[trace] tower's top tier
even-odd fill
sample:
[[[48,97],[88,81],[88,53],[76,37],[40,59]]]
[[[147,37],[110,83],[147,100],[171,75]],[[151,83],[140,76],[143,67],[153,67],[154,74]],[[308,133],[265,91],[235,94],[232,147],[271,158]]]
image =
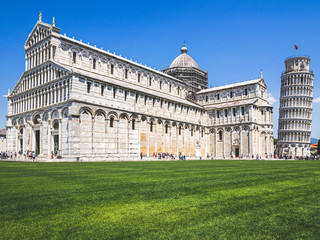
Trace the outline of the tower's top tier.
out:
[[[294,72],[309,72],[310,58],[311,57],[305,56],[292,56],[294,57],[290,57],[285,60],[286,69],[285,73]]]

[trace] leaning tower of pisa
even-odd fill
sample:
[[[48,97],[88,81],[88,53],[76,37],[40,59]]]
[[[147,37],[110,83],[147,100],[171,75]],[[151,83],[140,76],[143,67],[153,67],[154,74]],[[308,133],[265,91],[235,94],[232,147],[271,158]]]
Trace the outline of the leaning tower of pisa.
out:
[[[310,57],[306,56],[296,56],[285,59],[286,70],[281,74],[281,87],[279,112],[278,135],[277,150],[278,154],[283,156],[286,155],[296,157],[310,156],[310,143],[311,131],[312,111],[313,89],[313,81],[314,73],[309,69],[310,61]]]

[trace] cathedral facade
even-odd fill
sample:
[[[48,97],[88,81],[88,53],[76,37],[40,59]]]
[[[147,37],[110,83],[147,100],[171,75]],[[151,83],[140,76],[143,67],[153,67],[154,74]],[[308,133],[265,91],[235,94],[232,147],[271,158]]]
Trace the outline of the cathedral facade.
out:
[[[39,20],[25,42],[25,71],[21,76],[12,91],[8,93],[7,136],[7,151],[16,152],[35,151],[39,160],[48,161],[52,158],[67,161],[102,161],[133,160],[153,158],[154,154],[160,153],[179,154],[185,155],[187,159],[212,158],[226,158],[244,156],[270,156],[273,152],[273,131],[272,108],[267,101],[267,87],[262,76],[258,79],[207,89],[207,72],[202,70],[188,54],[185,46],[181,49],[181,53],[168,68],[161,72],[123,57],[60,34],[60,29],[56,27],[54,22],[50,25]],[[193,73],[196,79],[190,77],[189,73]],[[180,71],[186,75],[175,74]]]

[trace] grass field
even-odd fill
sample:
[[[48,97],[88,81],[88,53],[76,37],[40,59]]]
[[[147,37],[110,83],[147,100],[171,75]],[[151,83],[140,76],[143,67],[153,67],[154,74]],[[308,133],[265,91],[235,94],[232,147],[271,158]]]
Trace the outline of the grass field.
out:
[[[94,163],[34,163],[0,162],[0,239],[6,239],[127,239],[279,239],[320,239],[320,161],[209,161],[134,162]]]

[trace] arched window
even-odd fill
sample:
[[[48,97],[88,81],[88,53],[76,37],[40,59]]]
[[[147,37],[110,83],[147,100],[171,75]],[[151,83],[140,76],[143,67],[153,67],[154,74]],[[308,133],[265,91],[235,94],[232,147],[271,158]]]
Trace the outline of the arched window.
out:
[[[135,119],[132,119],[132,130],[135,130]]]
[[[179,126],[179,135],[181,135],[181,126]]]
[[[76,63],[76,52],[73,52],[73,63]]]
[[[96,60],[97,59],[93,58],[93,69],[96,69]]]
[[[117,97],[116,96],[116,89],[117,88],[113,87],[113,98]]]
[[[167,135],[168,131],[168,125],[166,123],[165,128],[165,132]]]
[[[114,126],[114,117],[110,117],[110,127],[113,128]]]
[[[150,122],[150,132],[154,131],[153,130],[153,122]]]
[[[87,82],[87,93],[90,93],[91,85],[91,83],[89,82]]]
[[[101,87],[101,96],[105,95],[104,94],[104,88],[105,88],[102,84]]]
[[[223,136],[223,132],[221,131],[219,131],[219,140],[222,140]]]
[[[113,76],[114,72],[114,66],[115,65],[111,64],[111,73]]]

